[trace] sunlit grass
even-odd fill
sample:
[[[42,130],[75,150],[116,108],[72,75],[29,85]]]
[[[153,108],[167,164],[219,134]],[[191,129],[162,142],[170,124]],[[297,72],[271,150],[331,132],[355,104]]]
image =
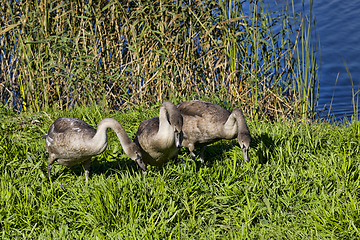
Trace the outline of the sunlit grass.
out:
[[[0,222],[2,239],[47,239],[52,238],[119,239],[132,238],[141,239],[156,238],[179,239],[237,239],[241,238],[260,239],[355,239],[360,237],[359,201],[360,123],[356,121],[348,122],[338,126],[321,123],[311,124],[307,122],[286,121],[277,123],[259,122],[248,119],[248,123],[253,139],[250,151],[251,163],[245,164],[242,159],[242,152],[235,140],[219,142],[208,147],[205,155],[209,166],[201,166],[198,160],[194,162],[185,148],[181,150],[180,156],[186,163],[185,169],[180,161],[176,163],[172,161],[161,167],[150,167],[146,181],[142,180],[141,173],[136,164],[125,155],[114,133],[109,131],[109,146],[104,153],[94,158],[90,182],[86,186],[83,170],[80,165],[69,169],[58,164],[54,165],[54,184],[48,185],[46,177],[47,154],[44,149],[44,140],[39,137],[48,129],[53,120],[60,116],[70,116],[82,118],[95,126],[103,117],[114,117],[122,123],[129,135],[133,138],[139,122],[146,118],[157,116],[158,108],[125,113],[108,111],[99,108],[78,108],[70,112],[57,111],[37,114],[12,116],[2,115],[0,154]]]

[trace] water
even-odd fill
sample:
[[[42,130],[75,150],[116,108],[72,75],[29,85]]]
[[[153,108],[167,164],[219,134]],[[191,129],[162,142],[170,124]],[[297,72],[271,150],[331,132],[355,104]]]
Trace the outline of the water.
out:
[[[320,77],[319,109],[327,109],[321,112],[321,117],[327,118],[328,114],[328,110],[332,100],[332,107],[331,116],[335,116],[337,120],[342,120],[345,116],[349,118],[354,114],[354,110],[352,102],[352,85],[345,67],[344,61],[346,61],[348,69],[352,76],[355,94],[360,88],[360,1],[350,1],[336,0],[322,1],[314,0],[313,9],[317,23],[316,30],[320,40],[321,58]],[[283,8],[287,1],[283,0],[273,1],[269,0],[271,9],[274,10],[278,7]],[[302,0],[295,0],[295,10],[300,13],[302,9]],[[309,12],[310,8],[309,0],[305,0],[305,10]]]

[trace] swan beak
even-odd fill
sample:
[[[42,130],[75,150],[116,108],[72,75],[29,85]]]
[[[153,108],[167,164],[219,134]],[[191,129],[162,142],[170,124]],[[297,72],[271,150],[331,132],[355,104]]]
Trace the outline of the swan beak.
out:
[[[175,144],[177,148],[180,148],[181,146],[181,144],[178,138],[175,140]]]
[[[248,153],[248,148],[245,147],[242,149],[243,153],[243,158],[244,162],[248,163],[250,161]]]
[[[136,162],[142,170],[144,172],[145,171],[146,173],[146,167],[143,161],[142,162],[142,158],[139,156],[138,156],[135,161],[136,161]]]
[[[177,148],[181,148],[182,138],[182,132],[178,133],[180,132],[175,132],[175,144]]]

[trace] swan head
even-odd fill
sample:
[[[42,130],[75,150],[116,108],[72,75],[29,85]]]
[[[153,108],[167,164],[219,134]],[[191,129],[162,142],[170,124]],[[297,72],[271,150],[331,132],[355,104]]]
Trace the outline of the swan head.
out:
[[[250,161],[248,153],[249,145],[250,147],[251,137],[249,132],[238,133],[238,140],[241,150],[242,148],[243,154],[243,158],[245,162],[249,162]]]
[[[180,148],[182,143],[183,138],[183,134],[182,130],[180,131],[176,128],[174,129],[175,139],[175,144],[177,148]]]
[[[142,170],[146,172],[146,167],[142,159],[142,156],[140,147],[134,143],[133,145],[132,143],[128,150],[127,148],[126,154],[133,160],[137,163]]]

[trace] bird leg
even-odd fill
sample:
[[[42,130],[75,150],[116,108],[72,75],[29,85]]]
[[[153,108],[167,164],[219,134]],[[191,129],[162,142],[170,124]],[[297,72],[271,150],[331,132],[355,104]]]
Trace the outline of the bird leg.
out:
[[[188,146],[189,152],[190,150],[190,155],[193,159],[194,161],[196,157],[196,156],[194,152],[193,152],[195,148],[195,146],[193,144],[189,143]]]
[[[89,175],[91,164],[91,158],[87,160],[82,163],[83,167],[84,167],[85,171],[86,184],[88,184]]]
[[[205,165],[204,155],[205,147],[204,145],[201,150],[199,159],[202,165]],[[189,144],[189,149],[191,157],[195,160],[196,156],[196,154],[192,151],[194,150],[194,146],[192,145],[190,146]]]
[[[49,153],[48,161],[48,165],[47,169],[48,173],[48,177],[49,185],[52,181],[51,180],[51,174],[52,164],[55,162],[56,158],[54,155],[55,154]]]
[[[48,175],[48,179],[50,185],[51,182],[51,174],[52,164],[49,163],[47,167]]]
[[[173,157],[175,163],[177,164],[179,162],[178,153]],[[181,158],[181,162],[184,168],[186,167],[186,165],[183,158]]]
[[[203,146],[201,150],[200,156],[200,160],[203,166],[205,164],[204,157],[205,146]]]

